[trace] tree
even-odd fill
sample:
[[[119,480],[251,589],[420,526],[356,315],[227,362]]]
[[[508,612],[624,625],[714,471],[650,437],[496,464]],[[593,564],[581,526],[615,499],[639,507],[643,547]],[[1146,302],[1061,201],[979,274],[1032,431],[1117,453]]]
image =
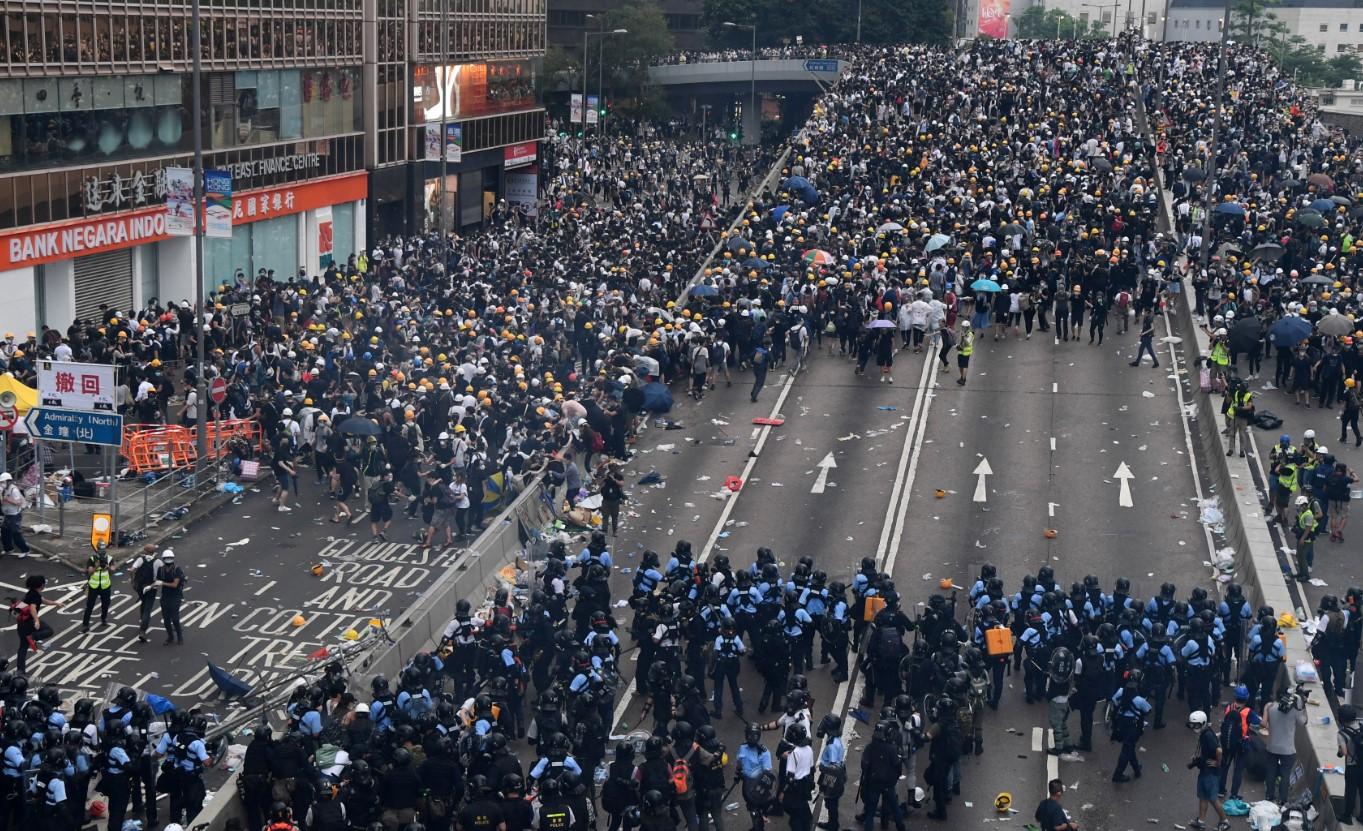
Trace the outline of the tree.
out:
[[[636,93],[648,84],[647,69],[659,59],[676,51],[674,38],[668,29],[665,16],[660,6],[651,0],[629,0],[625,4],[606,12],[602,27],[607,31],[626,29],[626,34],[601,36],[602,43],[593,43],[588,46],[597,52],[588,59],[594,65],[598,54],[603,60],[602,70],[607,84],[613,91]]]
[[[1272,9],[1280,5],[1283,0],[1236,0],[1230,11],[1231,35],[1237,41],[1251,45],[1257,45],[1265,33],[1263,29],[1265,22],[1272,17]]]
[[[561,46],[552,44],[546,51],[541,71],[537,78],[537,93],[542,104],[548,96],[563,89],[577,90],[581,89],[581,78],[582,64],[580,58]]]
[[[1020,39],[1072,39],[1076,37],[1107,37],[1106,28],[1101,21],[1083,22],[1061,9],[1046,9],[1040,6],[1031,6],[1015,19],[1016,37]]]
[[[1341,53],[1330,58],[1325,63],[1321,86],[1333,89],[1341,87],[1344,80],[1359,78],[1363,65],[1354,53]]]

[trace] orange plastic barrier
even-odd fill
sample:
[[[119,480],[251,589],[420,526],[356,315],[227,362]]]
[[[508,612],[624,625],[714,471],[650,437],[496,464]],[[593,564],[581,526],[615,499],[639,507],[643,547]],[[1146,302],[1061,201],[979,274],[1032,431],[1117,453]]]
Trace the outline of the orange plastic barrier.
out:
[[[197,458],[193,437],[186,428],[175,426],[145,425],[130,425],[125,429],[121,451],[133,472],[140,473],[193,467]]]

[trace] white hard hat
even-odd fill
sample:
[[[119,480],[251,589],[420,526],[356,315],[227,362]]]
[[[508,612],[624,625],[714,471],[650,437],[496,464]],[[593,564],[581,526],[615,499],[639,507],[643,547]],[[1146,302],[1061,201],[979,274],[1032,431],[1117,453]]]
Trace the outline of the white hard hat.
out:
[[[1315,438],[1316,434],[1313,429],[1307,429],[1304,433],[1304,439],[1311,439]]]
[[[1203,711],[1199,710],[1189,714],[1187,723],[1189,727],[1198,728],[1206,725],[1208,720],[1207,714]]]
[[[964,320],[960,323],[963,329],[968,329],[972,327],[972,322],[968,320]]]
[[[0,473],[0,482],[7,482],[12,480],[12,476],[9,472]]]
[[[169,548],[166,549],[161,552],[161,560],[172,560],[175,558],[175,554],[173,550]]]
[[[1304,505],[1308,504],[1309,500],[1305,495],[1300,495],[1296,497],[1295,504],[1300,505]]]
[[[293,410],[287,407],[283,409],[282,414],[285,417],[289,417],[293,415]]]
[[[1317,453],[1322,456],[1327,455],[1329,452],[1328,448],[1322,445],[1317,447]]]
[[[448,440],[450,437],[448,432],[442,432],[438,436],[438,440]]]

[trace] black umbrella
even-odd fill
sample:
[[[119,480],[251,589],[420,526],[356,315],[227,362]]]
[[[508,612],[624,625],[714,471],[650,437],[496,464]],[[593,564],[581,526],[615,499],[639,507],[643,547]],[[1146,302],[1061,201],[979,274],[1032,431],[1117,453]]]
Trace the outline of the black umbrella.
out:
[[[339,424],[337,428],[338,432],[344,435],[369,436],[378,436],[382,431],[379,425],[374,421],[358,416],[350,416]]]
[[[1092,167],[1103,172],[1111,172],[1113,168],[1112,162],[1105,157],[1095,157],[1091,163]]]
[[[1315,211],[1304,210],[1297,213],[1295,217],[1295,222],[1300,225],[1305,227],[1317,229],[1325,226],[1327,222],[1321,214]]]
[[[1251,255],[1254,260],[1274,262],[1280,259],[1284,253],[1284,249],[1281,245],[1274,243],[1265,243],[1254,248]]]
[[[1184,170],[1183,177],[1186,181],[1195,182],[1205,181],[1206,173],[1202,168],[1190,166]]]
[[[1249,352],[1257,341],[1262,339],[1262,326],[1259,320],[1253,317],[1247,317],[1235,322],[1229,333],[1229,347],[1233,353]]]
[[[729,239],[726,244],[726,248],[731,251],[746,250],[751,252],[755,250],[754,244],[741,236],[734,236]]]

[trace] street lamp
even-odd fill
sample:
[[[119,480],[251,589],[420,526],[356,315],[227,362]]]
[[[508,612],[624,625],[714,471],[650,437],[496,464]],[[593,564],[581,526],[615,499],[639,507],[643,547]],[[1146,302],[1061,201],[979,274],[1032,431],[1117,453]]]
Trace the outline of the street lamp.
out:
[[[757,59],[756,42],[756,29],[755,22],[751,24],[743,24],[725,20],[722,25],[727,28],[743,30],[748,30],[752,33],[750,69],[750,106],[758,134],[755,138],[760,139],[761,119],[756,107],[755,71]]]
[[[1120,0],[1115,0],[1115,2],[1098,4],[1088,3],[1081,3],[1081,6],[1087,8],[1094,8],[1099,10],[1099,22],[1101,26],[1103,22],[1103,17],[1102,10],[1112,8],[1112,30],[1109,35],[1114,38],[1117,36],[1117,25],[1116,12],[1120,4]]]
[[[598,68],[598,90],[599,96],[598,107],[604,97],[603,75],[604,55],[604,38],[613,35],[628,34],[628,29],[622,28],[612,30],[588,31],[584,30],[582,83],[583,88],[584,108],[587,103],[587,72],[588,38],[594,36],[602,39],[599,43]],[[584,132],[586,125],[586,118],[584,113]],[[600,117],[598,112],[598,124],[600,127]],[[589,19],[595,15],[587,15]]]

